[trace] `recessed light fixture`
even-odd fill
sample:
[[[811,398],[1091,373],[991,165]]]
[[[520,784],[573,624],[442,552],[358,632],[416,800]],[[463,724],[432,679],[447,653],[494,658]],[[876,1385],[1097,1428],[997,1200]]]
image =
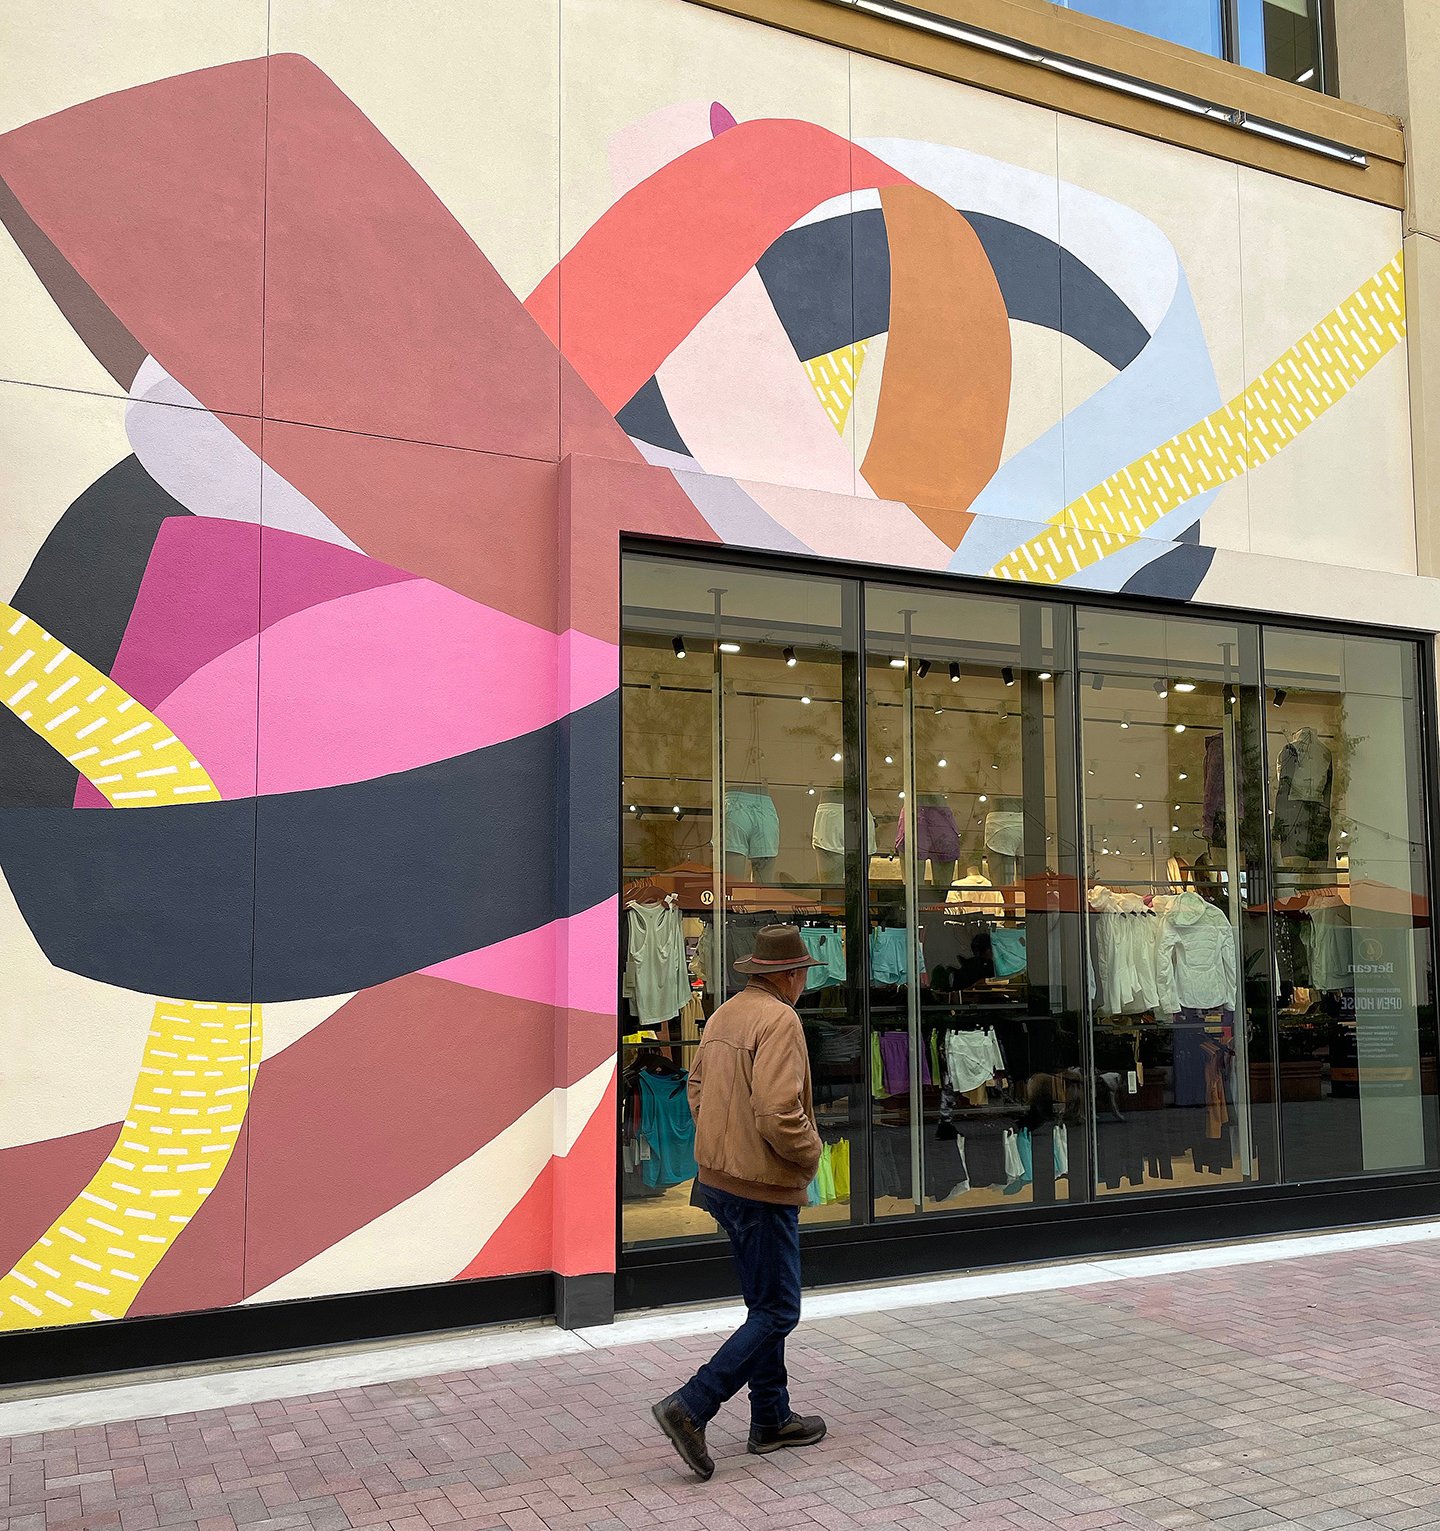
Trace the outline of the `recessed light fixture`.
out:
[[[952,683],[958,683],[961,678],[961,669],[958,661],[951,661],[949,665],[949,678]]]
[[[905,793],[902,789],[898,794],[899,799],[903,800],[905,797]]]
[[[916,669],[917,677],[922,679],[926,677],[930,671],[931,667],[931,662],[926,658],[921,658],[918,662]]]
[[[886,764],[893,764],[893,756],[888,754],[884,757]]]
[[[797,663],[797,657],[793,646],[786,646],[783,652],[785,661],[787,667],[794,667]]]
[[[1196,683],[1190,680],[1178,680],[1174,682],[1174,689],[1180,693],[1189,693],[1196,691]]]
[[[683,636],[677,635],[672,640],[672,649],[677,660],[683,660],[687,657],[687,653]]]
[[[890,659],[889,664],[891,668],[904,669],[907,662],[905,658],[900,656],[895,656]]]
[[[729,654],[737,654],[741,652],[741,647],[738,643],[731,641],[722,641],[719,645],[720,651]]]
[[[1174,732],[1178,734],[1186,731],[1186,724],[1181,722],[1174,725]]]
[[[1001,675],[1005,687],[1010,687],[1014,685],[1015,681],[1015,674],[1012,666],[1002,666]]]
[[[948,761],[945,757],[940,757],[937,762],[938,767],[943,768],[947,767]]]
[[[1038,678],[1042,683],[1052,679],[1052,672],[1048,670],[1043,670],[1038,673]]]

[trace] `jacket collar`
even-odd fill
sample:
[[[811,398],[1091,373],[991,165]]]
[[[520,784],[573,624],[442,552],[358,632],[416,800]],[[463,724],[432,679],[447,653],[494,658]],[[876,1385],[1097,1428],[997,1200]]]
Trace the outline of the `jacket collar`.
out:
[[[789,1004],[771,978],[761,975],[750,975],[747,988],[760,989],[785,1003]]]

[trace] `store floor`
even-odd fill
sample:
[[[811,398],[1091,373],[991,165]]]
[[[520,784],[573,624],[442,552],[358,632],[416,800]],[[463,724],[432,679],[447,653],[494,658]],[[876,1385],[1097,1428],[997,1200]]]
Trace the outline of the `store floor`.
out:
[[[827,1414],[832,1432],[819,1447],[760,1459],[744,1454],[744,1411],[730,1407],[710,1430],[718,1472],[707,1485],[686,1477],[649,1418],[648,1405],[708,1352],[733,1315],[725,1310],[674,1310],[575,1335],[540,1327],[40,1396],[0,1396],[0,1524],[12,1530],[192,1527],[204,1531],[392,1525],[405,1531],[605,1531],[957,1526],[982,1531],[1141,1527],[1300,1528],[1440,1526],[1440,1225],[1429,1224],[815,1295],[791,1351],[795,1403]]]

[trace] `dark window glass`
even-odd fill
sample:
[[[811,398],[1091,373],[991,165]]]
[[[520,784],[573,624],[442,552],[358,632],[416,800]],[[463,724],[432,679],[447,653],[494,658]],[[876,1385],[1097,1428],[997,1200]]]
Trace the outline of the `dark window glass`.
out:
[[[1252,69],[1318,90],[1322,89],[1319,37],[1319,0],[1238,0],[1238,62]]]

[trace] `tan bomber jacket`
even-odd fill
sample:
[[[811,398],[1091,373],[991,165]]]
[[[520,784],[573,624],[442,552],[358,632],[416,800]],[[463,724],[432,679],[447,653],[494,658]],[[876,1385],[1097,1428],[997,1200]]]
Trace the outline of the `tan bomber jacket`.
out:
[[[749,1199],[802,1206],[823,1149],[816,1127],[808,1053],[799,1017],[764,977],[753,977],[745,989],[718,1007],[707,1023],[690,1069],[687,1099],[696,1124],[695,1151],[700,1183]]]

